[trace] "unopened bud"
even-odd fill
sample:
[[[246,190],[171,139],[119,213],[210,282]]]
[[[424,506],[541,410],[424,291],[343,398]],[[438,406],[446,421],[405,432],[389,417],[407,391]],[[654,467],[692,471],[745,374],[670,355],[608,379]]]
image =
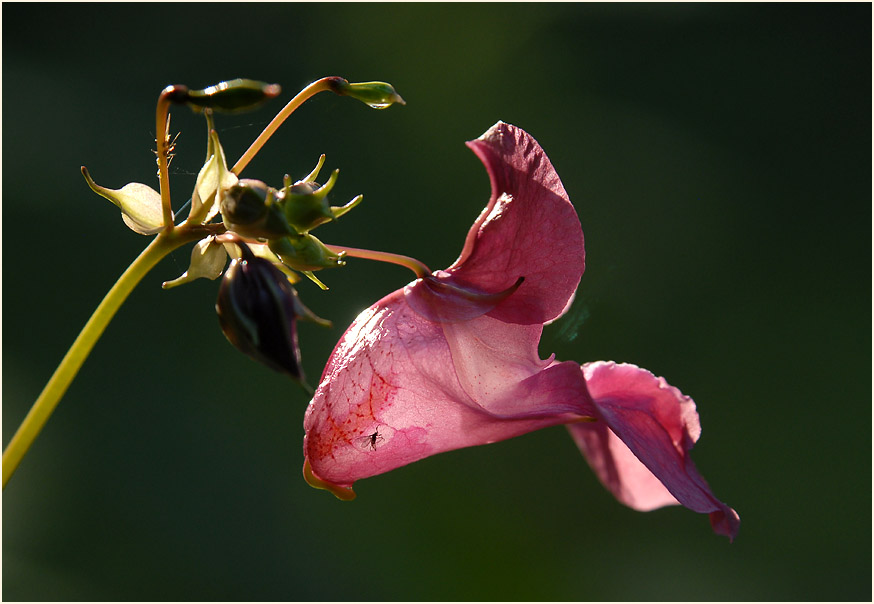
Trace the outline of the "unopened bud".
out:
[[[294,233],[285,218],[276,200],[276,190],[257,180],[243,179],[236,184],[228,188],[222,196],[220,207],[224,223],[228,229],[246,237],[269,239],[286,236]]]
[[[301,316],[314,317],[302,304],[284,274],[269,261],[256,256],[243,244],[241,257],[233,261],[222,280],[216,304],[216,308],[223,333],[236,348],[251,358],[275,370],[288,375],[305,386],[295,321]]]
[[[255,108],[264,102],[279,95],[281,88],[276,84],[269,84],[254,80],[237,78],[233,80],[225,81],[201,90],[190,91],[176,102],[185,102],[196,111],[207,109],[225,112],[241,112],[250,110]]]
[[[336,182],[339,171],[335,170],[325,185],[320,185],[314,181],[291,184],[287,178],[285,186],[281,193],[281,204],[288,223],[300,234],[306,233],[318,226],[335,219],[326,197]]]
[[[268,241],[269,249],[279,257],[283,263],[295,270],[303,272],[312,271],[345,265],[344,253],[338,254],[330,250],[318,239],[309,233],[301,235],[292,235],[279,239],[272,239]]]
[[[332,91],[339,95],[353,97],[376,109],[386,109],[396,102],[405,106],[405,102],[390,84],[377,81],[358,83],[350,83],[343,78],[335,77],[330,79],[329,83]]]

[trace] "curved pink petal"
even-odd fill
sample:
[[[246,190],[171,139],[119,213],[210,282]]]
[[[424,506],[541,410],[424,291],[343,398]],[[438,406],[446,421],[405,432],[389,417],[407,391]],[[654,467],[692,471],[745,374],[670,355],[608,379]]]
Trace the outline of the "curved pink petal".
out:
[[[602,482],[622,502],[636,509],[645,510],[679,503],[699,513],[708,513],[715,532],[734,538],[739,528],[739,517],[735,511],[717,499],[697,470],[689,454],[701,432],[699,420],[694,402],[664,380],[634,365],[608,362],[595,362],[582,366],[588,388],[602,422],[568,425],[569,430]]]
[[[347,488],[358,479],[373,476],[443,451],[499,441],[541,428],[579,419],[594,412],[578,364],[541,361],[535,354],[542,326],[511,326],[486,316],[460,324],[439,324],[423,318],[406,304],[402,291],[397,291],[362,313],[344,335],[332,355],[305,417],[304,452],[312,472],[320,480]]]
[[[585,267],[584,238],[578,217],[559,178],[546,154],[534,138],[520,128],[499,121],[478,139],[467,143],[484,164],[489,174],[492,190],[490,201],[468,233],[461,255],[451,267],[436,274],[437,280],[446,280],[455,285],[489,293],[501,292],[513,286],[521,276],[525,279],[517,291],[492,309],[481,309],[490,316],[506,322],[528,325],[545,323],[561,315],[578,285]],[[420,291],[423,287],[419,282],[414,289],[418,295],[433,295]],[[471,306],[460,300],[460,305],[469,311]]]

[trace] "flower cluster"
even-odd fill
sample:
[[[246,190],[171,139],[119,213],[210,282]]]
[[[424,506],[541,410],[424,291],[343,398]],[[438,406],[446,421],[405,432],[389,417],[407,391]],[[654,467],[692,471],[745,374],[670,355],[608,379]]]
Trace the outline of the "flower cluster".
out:
[[[82,172],[91,189],[119,207],[125,224],[142,235],[163,234],[168,237],[192,236],[201,237],[193,248],[189,268],[178,278],[164,283],[164,288],[175,287],[199,278],[215,279],[225,273],[216,307],[224,334],[234,346],[255,360],[290,376],[307,389],[303,374],[295,324],[299,317],[329,326],[302,305],[292,285],[304,275],[323,289],[327,289],[313,272],[345,265],[345,251],[333,251],[310,233],[314,228],[339,218],[361,202],[361,194],[340,207],[328,204],[328,195],[337,181],[339,170],[335,170],[324,185],[315,182],[326,158],[322,154],[315,169],[298,182],[285,175],[282,189],[276,189],[257,179],[239,179],[238,174],[274,129],[300,102],[321,89],[355,98],[379,110],[404,101],[389,84],[382,82],[351,83],[338,76],[320,79],[291,101],[250,149],[233,168],[229,168],[213,122],[213,111],[235,112],[250,110],[277,95],[280,87],[242,78],[193,91],[184,86],[167,86],[158,101],[158,121],[164,123],[165,137],[157,141],[159,174],[162,178],[162,194],[142,183],[130,183],[117,191],[97,185],[83,165]],[[187,219],[176,227],[164,184],[169,154],[174,146],[169,137],[169,104],[185,104],[206,116],[208,127],[207,158],[196,179]],[[228,257],[233,258],[230,270],[224,272]]]
[[[484,164],[491,181],[491,198],[469,231],[457,262],[435,273],[416,260],[394,254],[324,244],[310,232],[344,215],[362,201],[360,195],[342,206],[331,206],[327,199],[339,176],[336,169],[324,184],[316,183],[324,155],[311,173],[296,182],[286,175],[280,188],[238,175],[277,127],[305,99],[322,90],[353,97],[378,110],[403,101],[388,83],[352,83],[334,76],[312,83],[285,107],[234,166],[229,168],[212,120],[214,111],[244,111],[279,94],[278,86],[238,79],[194,92],[183,86],[169,86],[160,95],[157,112],[160,193],[138,182],[114,191],[97,185],[82,167],[90,188],[119,206],[126,224],[140,234],[158,234],[143,256],[151,261],[189,241],[195,242],[188,271],[163,286],[172,287],[200,278],[223,278],[215,307],[226,338],[243,353],[305,386],[295,323],[300,318],[326,324],[301,303],[293,286],[304,275],[324,289],[314,271],[344,265],[348,255],[409,266],[419,278],[363,311],[344,334],[330,357],[304,418],[304,474],[308,482],[343,499],[354,499],[353,483],[444,451],[499,441],[551,426],[564,424],[602,483],[623,503],[639,511],[677,504],[709,516],[714,531],[733,539],[740,525],[737,513],[715,497],[691,460],[690,452],[702,432],[694,402],[664,380],[634,365],[599,361],[582,364],[538,356],[543,327],[566,313],[585,269],[584,238],[579,219],[556,172],[540,145],[525,130],[500,122],[468,145]],[[169,136],[169,104],[186,104],[206,117],[209,130],[206,159],[196,181],[187,218],[177,226],[170,204],[167,167],[173,144]]]

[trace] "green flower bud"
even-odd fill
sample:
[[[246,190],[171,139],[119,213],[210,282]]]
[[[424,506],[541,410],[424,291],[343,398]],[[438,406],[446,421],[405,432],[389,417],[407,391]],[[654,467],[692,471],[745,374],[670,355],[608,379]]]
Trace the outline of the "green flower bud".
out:
[[[308,177],[302,181],[292,184],[290,178],[286,175],[283,190],[279,195],[284,214],[289,224],[300,234],[305,234],[320,225],[340,217],[359,203],[364,197],[359,195],[343,207],[329,206],[327,197],[337,180],[339,170],[335,170],[326,184],[322,186]]]
[[[207,109],[225,112],[241,112],[250,110],[255,108],[264,102],[279,95],[281,88],[276,84],[268,84],[258,81],[240,78],[228,81],[224,81],[201,90],[189,91],[178,99],[173,99],[177,102],[185,102],[196,111]]]
[[[350,83],[343,78],[335,77],[330,79],[329,84],[332,91],[338,95],[353,97],[376,109],[386,109],[396,102],[405,106],[405,102],[390,84],[378,81],[358,83]]]
[[[345,265],[344,253],[337,254],[328,249],[321,241],[309,234],[293,235],[278,239],[271,239],[268,243],[269,249],[279,257],[286,265],[295,270],[303,272],[312,271]]]
[[[321,224],[333,220],[334,216],[328,204],[327,196],[336,182],[339,171],[335,170],[325,185],[321,186],[315,181],[305,181],[294,184],[290,184],[290,180],[286,175],[285,186],[280,195],[285,216],[289,224],[300,234],[304,234]]]
[[[243,236],[265,239],[270,239],[293,234],[294,230],[288,224],[276,199],[276,190],[257,180],[243,179],[224,191],[220,204],[222,218],[227,228]]]
[[[246,244],[241,244],[241,258],[234,260],[226,272],[219,289],[216,308],[223,333],[232,345],[251,358],[277,371],[288,375],[308,389],[305,383],[295,322],[299,318],[313,319],[325,323],[302,305],[284,274],[269,261],[254,255]]]

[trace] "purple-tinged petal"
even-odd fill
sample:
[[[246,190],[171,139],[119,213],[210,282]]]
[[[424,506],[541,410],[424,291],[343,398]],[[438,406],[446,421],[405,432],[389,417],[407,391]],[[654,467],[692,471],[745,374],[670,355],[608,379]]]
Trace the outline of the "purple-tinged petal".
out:
[[[657,477],[644,466],[623,441],[614,434],[603,420],[586,425],[571,424],[567,426],[572,437],[601,481],[614,495],[620,502],[638,511],[647,512],[664,506],[680,504]]]
[[[456,286],[489,293],[502,292],[513,286],[521,276],[525,278],[518,290],[493,308],[474,308],[463,300],[458,301],[459,310],[451,309],[451,301],[439,300],[446,313],[466,319],[483,312],[502,321],[524,325],[541,324],[560,316],[578,286],[585,264],[584,239],[579,219],[558,176],[546,154],[533,137],[515,126],[499,122],[478,139],[467,143],[485,165],[490,177],[492,192],[489,202],[468,233],[461,255],[450,268],[434,274],[438,281],[446,281]],[[420,296],[434,295],[419,282],[411,288]]]
[[[426,320],[407,305],[402,292],[398,290],[358,316],[334,350],[305,418],[304,452],[313,478],[344,488],[361,478],[376,475],[440,452],[499,441],[548,426],[590,417],[594,411],[578,364],[541,361],[535,353],[542,326],[512,326],[486,316],[458,324],[441,324]]]
[[[689,454],[701,432],[699,420],[694,402],[664,380],[634,365],[596,362],[584,365],[583,370],[589,391],[598,410],[598,416],[609,430],[600,422],[568,425],[569,430],[603,483],[622,502],[636,509],[643,510],[679,503],[699,513],[708,513],[714,531],[733,540],[739,528],[739,517],[735,511],[717,499],[697,470]]]

